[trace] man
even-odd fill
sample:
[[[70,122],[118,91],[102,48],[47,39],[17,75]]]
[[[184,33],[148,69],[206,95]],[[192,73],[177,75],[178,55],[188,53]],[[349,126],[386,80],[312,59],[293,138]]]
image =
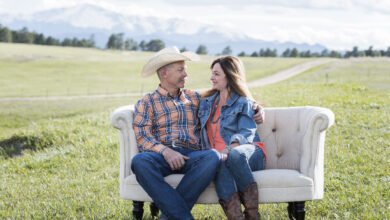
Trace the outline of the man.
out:
[[[200,140],[200,126],[197,114],[200,96],[197,92],[183,89],[187,75],[185,61],[195,61],[199,59],[197,55],[190,52],[180,53],[176,47],[163,49],[154,55],[143,68],[141,76],[147,76],[157,73],[160,83],[157,90],[144,96],[135,106],[133,125],[139,149],[142,153],[137,154],[132,161],[132,170],[136,176],[138,182],[153,200],[162,213],[160,218],[177,219],[193,219],[190,211],[200,195],[213,179],[220,162],[219,154],[215,151],[210,149],[203,149]],[[175,173],[185,174],[183,178],[175,189],[165,182],[164,177]],[[256,122],[262,122],[262,116],[258,112]]]

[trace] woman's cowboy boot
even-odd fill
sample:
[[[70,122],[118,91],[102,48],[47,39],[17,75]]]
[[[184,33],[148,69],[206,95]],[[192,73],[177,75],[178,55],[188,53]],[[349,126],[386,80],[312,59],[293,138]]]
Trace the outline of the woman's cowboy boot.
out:
[[[228,200],[226,200],[220,199],[219,202],[223,209],[226,215],[228,220],[244,220],[243,214],[241,208],[240,198],[239,197],[238,192],[235,192],[230,195]]]
[[[244,215],[245,213],[245,219],[248,220],[256,220],[260,219],[260,215],[258,211],[258,192],[257,183],[253,182],[249,184],[248,185],[245,192],[239,192],[240,198],[245,208]]]

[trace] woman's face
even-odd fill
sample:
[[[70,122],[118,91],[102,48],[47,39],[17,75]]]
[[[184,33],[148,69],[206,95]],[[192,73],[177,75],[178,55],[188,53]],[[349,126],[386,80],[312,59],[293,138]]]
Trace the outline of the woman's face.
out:
[[[212,83],[212,89],[214,89],[220,91],[227,89],[227,85],[228,83],[227,78],[224,72],[219,63],[215,63],[212,69],[211,77],[210,79]]]

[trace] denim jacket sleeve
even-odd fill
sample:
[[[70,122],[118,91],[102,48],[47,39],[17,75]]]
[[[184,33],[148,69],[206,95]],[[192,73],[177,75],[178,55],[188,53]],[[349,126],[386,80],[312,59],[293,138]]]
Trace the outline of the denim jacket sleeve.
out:
[[[229,144],[234,143],[232,142],[237,142],[241,145],[246,144],[253,143],[257,130],[257,126],[253,118],[254,112],[252,108],[253,103],[251,101],[247,100],[248,101],[244,104],[240,113],[238,116],[238,129],[237,133],[233,134],[230,139]]]

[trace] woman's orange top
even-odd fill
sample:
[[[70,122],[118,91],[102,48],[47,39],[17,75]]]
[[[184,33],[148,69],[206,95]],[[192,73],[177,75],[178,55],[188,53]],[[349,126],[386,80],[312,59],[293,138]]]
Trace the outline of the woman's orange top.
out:
[[[210,116],[206,124],[207,127],[206,128],[208,136],[211,146],[211,148],[215,149],[219,152],[220,152],[224,149],[227,144],[224,141],[220,134],[220,121],[219,119],[217,123],[211,123],[211,118]],[[214,115],[214,117],[212,120],[215,121],[220,117],[221,111],[221,105],[218,105]],[[210,124],[211,126],[211,131],[210,128]],[[215,108],[215,104],[214,107],[212,108]]]

